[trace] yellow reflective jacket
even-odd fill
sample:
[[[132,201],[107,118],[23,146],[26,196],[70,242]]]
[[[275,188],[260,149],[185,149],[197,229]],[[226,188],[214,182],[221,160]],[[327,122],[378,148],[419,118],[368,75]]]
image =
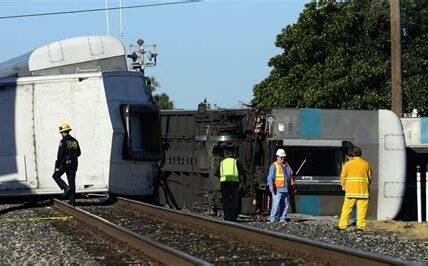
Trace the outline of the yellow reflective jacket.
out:
[[[226,158],[220,162],[220,182],[226,182],[224,181],[233,182],[239,182],[239,175],[237,165],[237,160],[233,158]]]
[[[372,172],[369,163],[360,157],[355,157],[350,160],[344,164],[341,174],[340,178],[342,186],[345,188],[345,197],[350,198],[369,198],[369,187],[372,180]]]

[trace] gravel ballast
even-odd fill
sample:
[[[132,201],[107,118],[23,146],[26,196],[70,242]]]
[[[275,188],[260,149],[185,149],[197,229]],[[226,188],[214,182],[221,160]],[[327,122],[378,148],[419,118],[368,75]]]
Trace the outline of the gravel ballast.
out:
[[[0,204],[0,261],[4,264],[101,264],[109,263],[128,264],[136,263],[145,264],[151,263],[134,257],[121,248],[103,237],[95,235],[90,229],[79,226],[75,220],[55,211],[45,201],[36,205],[20,204]],[[266,224],[266,216],[248,217],[241,216],[239,220],[243,224],[260,228],[320,241],[331,244],[423,263],[428,263],[428,241],[412,238],[402,234],[394,233],[369,228],[365,232],[359,232],[353,225],[344,231],[336,231],[337,218],[327,217],[308,217],[291,214],[285,227],[278,223]],[[132,225],[131,220],[141,223],[134,230],[140,233],[145,232],[150,238],[166,243],[172,232],[177,232],[180,237],[175,246],[190,245],[189,253],[196,253],[199,248],[205,257],[216,264],[223,264],[230,260],[244,264],[250,260],[255,264],[266,264],[276,265],[283,257],[279,254],[271,254],[263,251],[248,250],[251,258],[242,258],[236,255],[236,249],[245,248],[232,243],[225,245],[233,248],[226,249],[222,254],[215,253],[211,244],[200,247],[198,237],[178,227],[168,228],[172,226],[160,223],[155,224],[148,234],[147,224],[142,216],[134,216],[128,212],[115,222],[127,227]],[[104,211],[98,211],[105,217],[111,216],[112,207],[105,206]],[[213,239],[217,236],[202,236],[204,241]],[[94,207],[81,205],[80,208],[90,210]],[[294,261],[296,265],[302,262]]]
[[[99,236],[88,228],[83,227],[76,222],[73,218],[57,212],[45,204],[30,205],[24,204],[0,204],[0,258],[1,264],[12,264],[16,265],[33,264],[47,265],[72,264],[80,265],[113,263],[122,264],[138,263],[143,265],[147,263],[131,256],[117,245],[114,245],[107,240]]]

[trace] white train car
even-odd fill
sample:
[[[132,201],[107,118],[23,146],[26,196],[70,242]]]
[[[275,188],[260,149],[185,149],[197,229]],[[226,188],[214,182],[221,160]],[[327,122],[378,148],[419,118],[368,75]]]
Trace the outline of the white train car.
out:
[[[0,64],[0,196],[17,195],[52,194],[61,192],[52,178],[58,145],[61,136],[58,132],[58,125],[62,122],[68,122],[73,129],[71,133],[80,143],[82,154],[79,158],[79,167],[76,178],[76,193],[109,192],[124,195],[150,196],[154,194],[153,180],[155,172],[154,161],[162,159],[159,112],[140,72],[128,71],[124,46],[118,39],[105,36],[84,36],[55,42],[37,49],[20,57]]]

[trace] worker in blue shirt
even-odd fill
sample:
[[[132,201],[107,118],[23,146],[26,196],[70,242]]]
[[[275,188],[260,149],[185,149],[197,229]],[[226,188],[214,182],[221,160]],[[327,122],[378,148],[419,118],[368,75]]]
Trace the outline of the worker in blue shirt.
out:
[[[291,168],[285,160],[286,154],[284,149],[278,149],[276,153],[277,160],[271,164],[267,178],[267,182],[269,190],[272,195],[272,206],[270,215],[269,219],[269,223],[274,223],[277,213],[279,217],[279,221],[281,225],[285,225],[289,203],[288,197],[289,193],[289,187],[294,186],[293,176],[292,178],[293,172]]]

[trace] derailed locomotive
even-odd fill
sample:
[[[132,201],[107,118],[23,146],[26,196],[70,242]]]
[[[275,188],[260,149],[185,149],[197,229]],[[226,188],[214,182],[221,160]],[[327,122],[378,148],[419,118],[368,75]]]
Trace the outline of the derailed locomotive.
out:
[[[269,208],[269,194],[266,189],[266,177],[269,166],[275,158],[275,151],[279,148],[284,148],[287,153],[287,160],[295,172],[296,193],[294,193],[295,212],[317,215],[339,215],[343,197],[339,177],[347,151],[355,145],[362,147],[364,157],[371,163],[374,178],[371,187],[371,201],[368,213],[370,217],[382,220],[393,219],[399,212],[402,203],[406,179],[406,155],[403,131],[399,117],[389,110],[370,111],[303,109],[279,109],[273,108],[255,109],[207,109],[207,104],[201,103],[196,110],[174,110],[161,112],[161,123],[162,135],[165,148],[165,158],[161,165],[166,184],[161,201],[180,208],[201,209],[211,212],[221,207],[219,188],[219,180],[214,173],[226,149],[234,149],[236,157],[240,160],[245,170],[245,177],[241,184],[241,213],[263,212]]]
[[[58,125],[65,121],[71,124],[74,136],[79,140],[82,151],[76,182],[76,193],[112,193],[125,195],[153,197],[155,191],[153,181],[156,172],[155,161],[162,158],[159,112],[153,100],[149,89],[141,72],[128,70],[124,45],[118,40],[108,36],[84,36],[55,42],[37,49],[20,57],[5,62],[0,65],[0,196],[10,196],[60,193],[59,189],[52,178],[54,163],[59,140]]]

